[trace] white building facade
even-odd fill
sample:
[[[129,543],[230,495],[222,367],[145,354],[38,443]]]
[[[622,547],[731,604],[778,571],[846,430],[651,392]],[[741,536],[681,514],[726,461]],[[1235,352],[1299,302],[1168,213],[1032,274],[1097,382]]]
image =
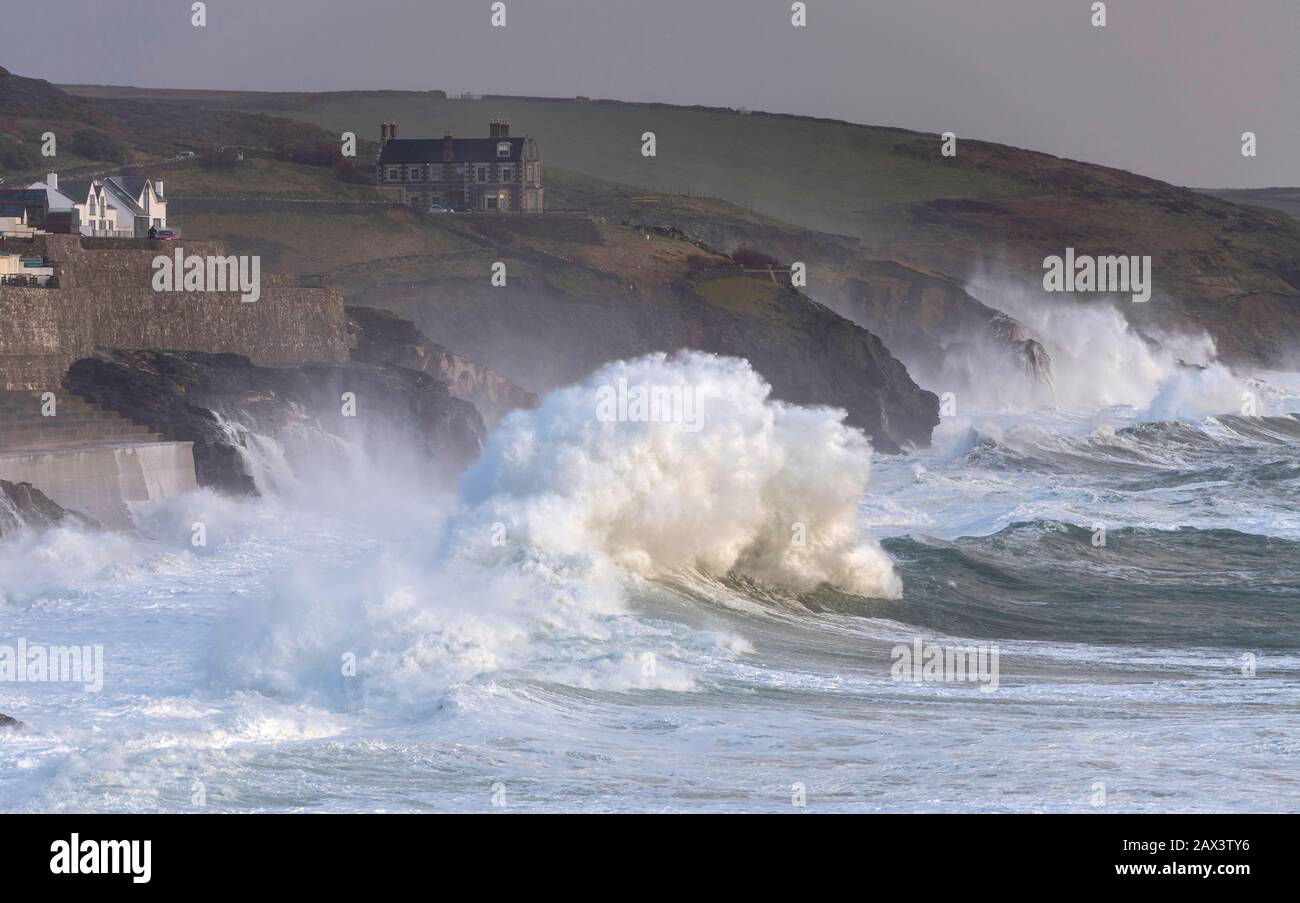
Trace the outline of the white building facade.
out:
[[[138,238],[147,237],[150,228],[167,229],[167,203],[164,193],[164,183],[139,176],[111,176],[88,181],[60,180],[57,174],[49,173],[45,180],[33,183],[28,188],[47,192],[49,211],[77,210],[80,219],[82,235],[89,236]]]

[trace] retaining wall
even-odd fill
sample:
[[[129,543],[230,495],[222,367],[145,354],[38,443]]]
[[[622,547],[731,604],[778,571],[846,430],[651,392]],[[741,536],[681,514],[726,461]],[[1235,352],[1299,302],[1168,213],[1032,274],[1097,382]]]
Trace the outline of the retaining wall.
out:
[[[243,303],[238,292],[157,292],[152,289],[154,256],[173,256],[178,247],[187,255],[227,255],[221,242],[190,240],[171,242],[82,238],[78,236],[47,235],[34,238],[30,253],[40,253],[54,261],[59,288],[0,287],[0,390],[58,390],[68,365],[101,349],[129,349],[239,353],[264,366],[293,366],[305,363],[348,360],[349,344],[342,292],[335,289],[302,287],[286,277],[262,273],[260,300]]]

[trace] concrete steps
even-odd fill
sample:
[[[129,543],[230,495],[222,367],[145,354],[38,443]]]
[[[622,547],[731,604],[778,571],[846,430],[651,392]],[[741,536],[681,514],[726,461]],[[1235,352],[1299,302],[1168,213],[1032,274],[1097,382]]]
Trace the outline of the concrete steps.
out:
[[[64,389],[56,393],[56,415],[50,417],[42,416],[42,391],[20,391],[0,392],[0,454],[41,450],[59,450],[162,441],[162,437],[144,426],[76,396]]]

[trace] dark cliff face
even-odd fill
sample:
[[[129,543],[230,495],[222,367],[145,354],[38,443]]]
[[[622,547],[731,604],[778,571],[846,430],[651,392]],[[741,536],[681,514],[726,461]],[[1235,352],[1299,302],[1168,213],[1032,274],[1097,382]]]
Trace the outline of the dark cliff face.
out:
[[[363,362],[382,363],[427,373],[446,384],[452,396],[471,403],[477,408],[489,428],[494,428],[510,411],[534,408],[538,403],[537,395],[521,388],[496,372],[453,352],[424,335],[414,324],[389,311],[362,307],[347,307],[348,328],[357,343],[352,359]]]
[[[948,349],[975,341],[988,353],[1020,362],[1024,377],[1031,382],[1051,380],[1050,360],[1035,336],[1019,321],[978,301],[956,280],[890,260],[869,257],[858,238],[818,232],[761,218],[714,203],[705,212],[663,197],[650,215],[626,205],[612,205],[610,214],[644,223],[643,228],[668,229],[741,260],[748,254],[768,259],[782,268],[797,260],[808,267],[808,296],[881,338],[891,353],[904,361],[911,376],[925,385],[948,388]]]
[[[319,364],[285,369],[256,367],[241,355],[122,351],[77,361],[69,370],[67,385],[72,392],[148,426],[168,440],[193,442],[198,484],[231,493],[250,494],[257,490],[244,453],[248,431],[279,438],[295,430],[313,430],[356,442],[380,461],[396,448],[412,449],[424,455],[438,473],[451,477],[480,453],[485,433],[482,419],[471,404],[452,397],[444,384],[423,373],[378,363]]]
[[[63,524],[74,524],[80,526],[97,526],[92,519],[78,513],[63,508],[29,483],[16,483],[0,479],[0,537],[26,527],[40,529]]]
[[[680,280],[669,285],[630,284],[601,275],[581,292],[567,291],[543,279],[523,279],[509,292],[490,287],[485,280],[448,279],[401,287],[387,286],[362,294],[361,301],[394,308],[426,331],[519,384],[541,392],[581,380],[604,363],[649,353],[691,349],[746,358],[772,386],[775,399],[801,404],[845,408],[850,423],[870,435],[877,450],[888,453],[927,445],[938,418],[938,397],[918,387],[877,337],[793,290],[735,272]]]

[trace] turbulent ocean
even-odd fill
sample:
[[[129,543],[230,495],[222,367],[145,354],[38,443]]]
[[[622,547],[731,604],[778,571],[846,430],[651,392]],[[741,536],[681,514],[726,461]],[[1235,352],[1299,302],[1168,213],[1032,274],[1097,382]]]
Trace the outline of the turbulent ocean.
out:
[[[833,410],[780,405],[746,362],[692,354],[619,363],[506,419],[456,489],[440,491],[339,443],[249,437],[262,498],[238,500],[203,492],[138,511],[139,532],[127,536],[60,528],[0,542],[0,644],[102,645],[103,689],[53,682],[0,682],[0,709],[28,726],[0,732],[0,810],[11,811],[1214,811],[1300,810],[1300,376],[1184,366],[1139,344],[1086,348],[1104,336],[1087,328],[1050,346],[1057,368],[1049,397],[1011,398],[960,391],[927,450],[882,457]],[[698,423],[607,422],[592,415],[598,391],[624,377],[630,385],[680,385],[698,393]],[[996,651],[996,681],[898,667],[901,653],[930,648]]]

